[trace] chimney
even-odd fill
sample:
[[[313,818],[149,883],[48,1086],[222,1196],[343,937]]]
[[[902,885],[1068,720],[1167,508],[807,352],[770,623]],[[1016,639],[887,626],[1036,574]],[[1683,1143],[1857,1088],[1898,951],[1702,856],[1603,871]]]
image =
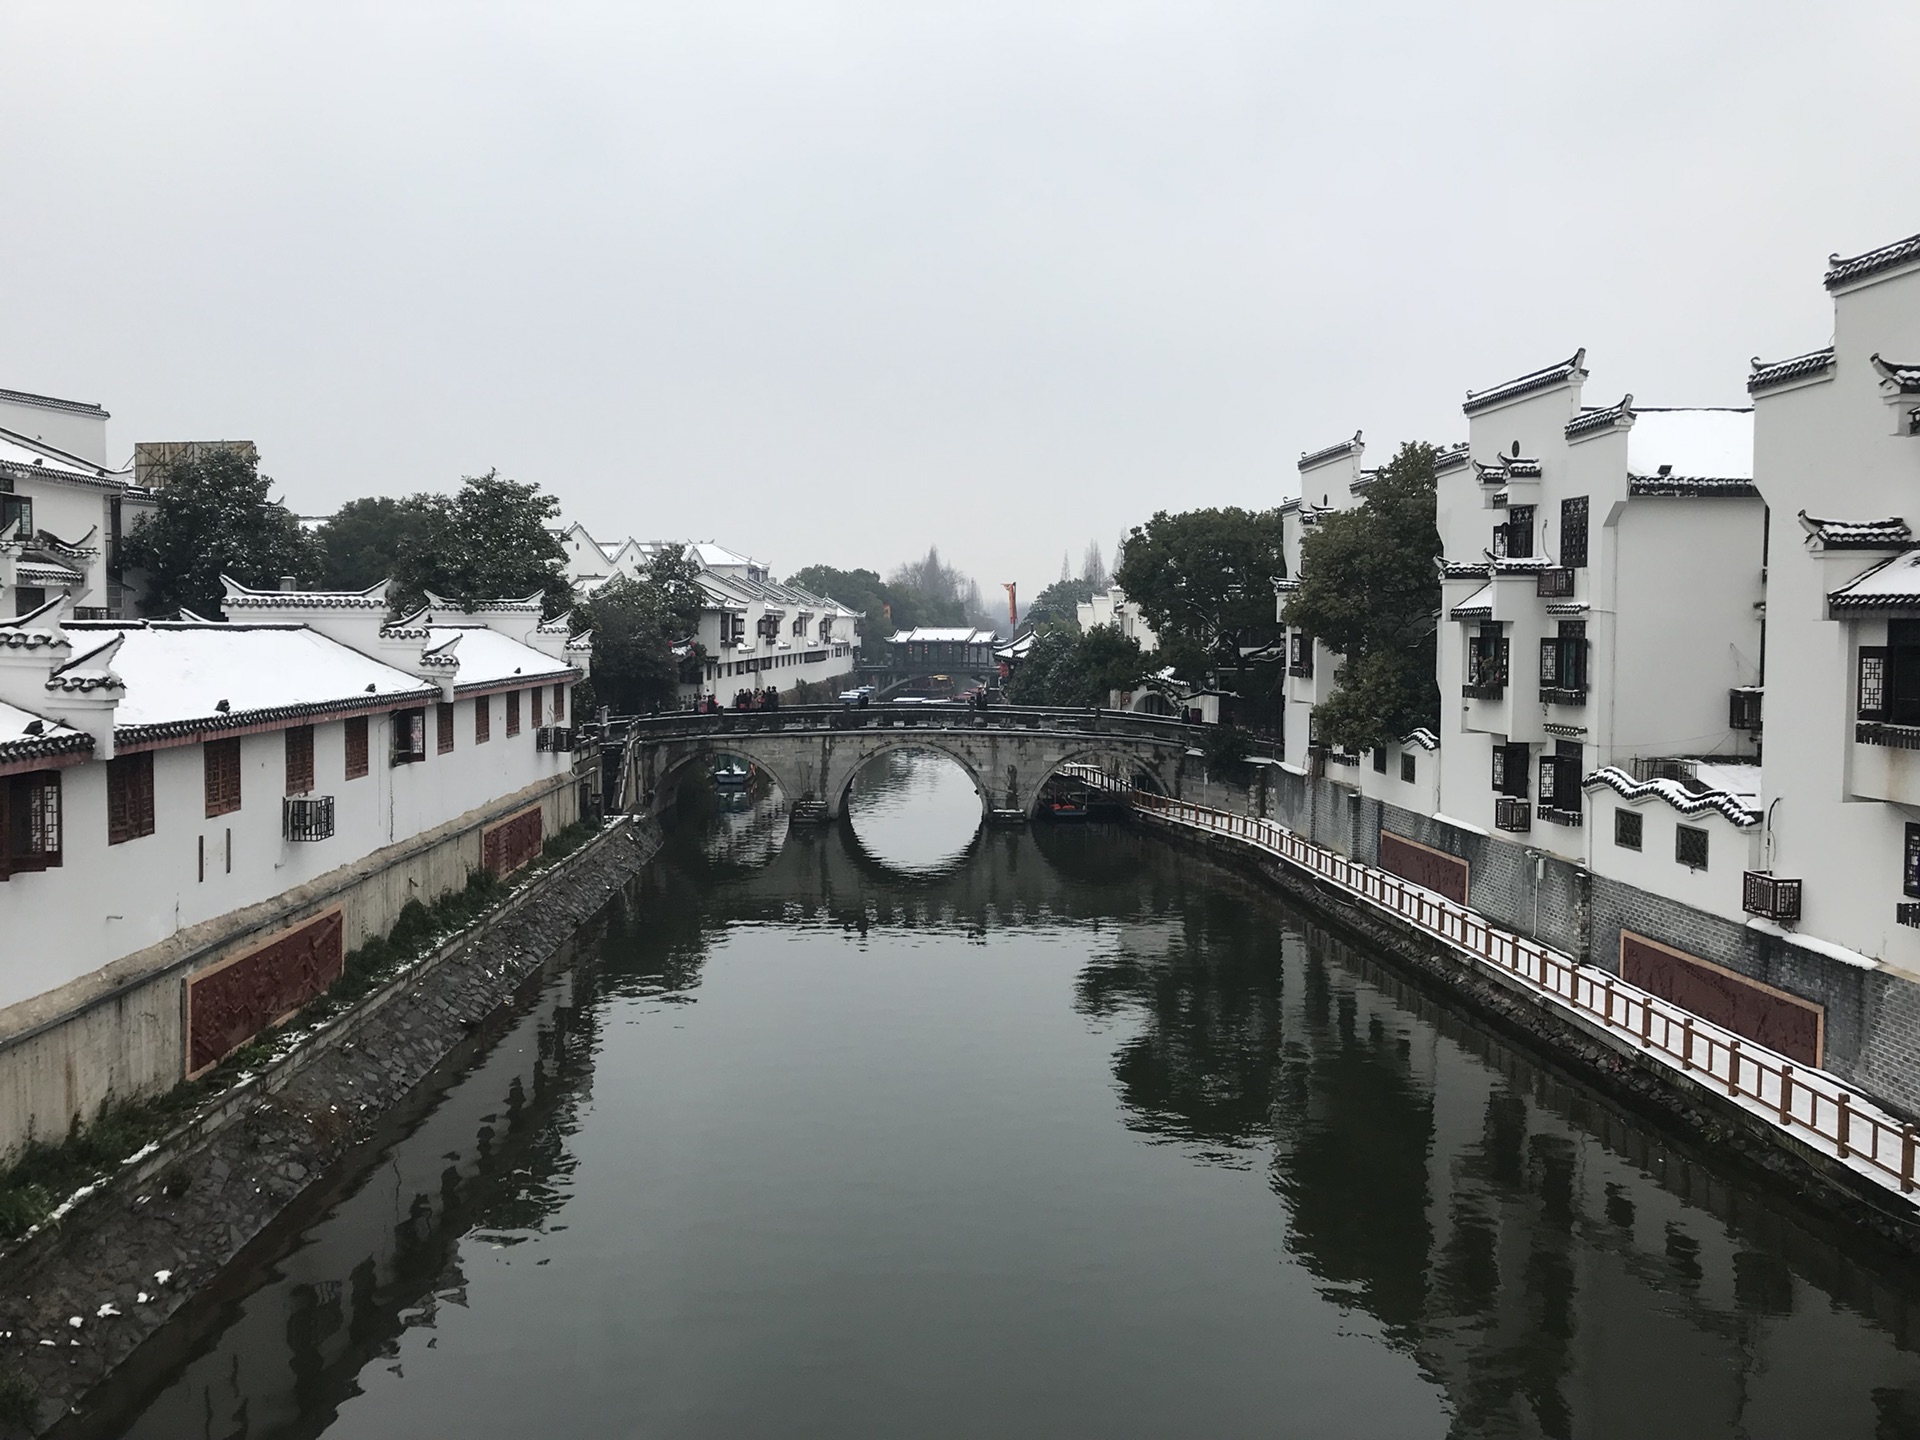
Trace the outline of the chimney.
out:
[[[297,582],[296,577],[289,575],[281,575],[279,579],[278,589],[282,592],[291,593],[297,591]]]

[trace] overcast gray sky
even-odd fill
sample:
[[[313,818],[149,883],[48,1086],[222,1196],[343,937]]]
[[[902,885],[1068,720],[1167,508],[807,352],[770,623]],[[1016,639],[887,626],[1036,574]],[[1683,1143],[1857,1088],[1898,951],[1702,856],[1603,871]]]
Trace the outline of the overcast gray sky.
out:
[[[1589,346],[1590,399],[1741,404],[1747,357],[1810,349],[1829,338],[1822,261],[1920,231],[1913,130],[1920,87],[1920,4],[1704,3],[947,3],[101,4],[4,0],[0,16],[4,276],[0,385],[105,402],[118,452],[140,439],[253,438],[295,509],[321,512],[352,496],[445,487],[489,465],[549,488],[597,534],[718,538],[788,571],[813,561],[885,569],[933,540],[988,588],[1018,578],[1026,595],[1157,508],[1274,504],[1294,489],[1296,456],[1364,427],[1375,460],[1401,438],[1462,438],[1461,394]]]

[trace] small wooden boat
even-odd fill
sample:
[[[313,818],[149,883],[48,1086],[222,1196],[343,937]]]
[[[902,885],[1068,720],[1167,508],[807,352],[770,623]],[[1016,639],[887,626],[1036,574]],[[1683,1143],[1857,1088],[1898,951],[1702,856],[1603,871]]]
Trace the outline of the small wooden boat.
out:
[[[752,777],[751,767],[737,760],[727,760],[715,765],[712,774],[713,785],[720,790],[744,790],[749,787]]]

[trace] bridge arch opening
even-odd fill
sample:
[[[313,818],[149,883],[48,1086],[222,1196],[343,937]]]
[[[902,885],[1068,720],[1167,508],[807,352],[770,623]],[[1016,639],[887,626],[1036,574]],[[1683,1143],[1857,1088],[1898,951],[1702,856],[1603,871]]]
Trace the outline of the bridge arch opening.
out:
[[[1088,747],[1065,755],[1042,775],[1034,793],[1030,814],[1040,814],[1064,797],[1074,802],[1117,803],[1130,791],[1136,789],[1159,795],[1170,795],[1174,788],[1167,777],[1172,767],[1168,762],[1152,760],[1134,752],[1100,747]],[[1074,813],[1074,804],[1068,804],[1067,813]]]
[[[869,858],[891,870],[926,875],[943,873],[971,853],[984,827],[986,804],[976,777],[957,757],[931,745],[898,745],[870,756],[848,776],[839,808],[859,847]]]

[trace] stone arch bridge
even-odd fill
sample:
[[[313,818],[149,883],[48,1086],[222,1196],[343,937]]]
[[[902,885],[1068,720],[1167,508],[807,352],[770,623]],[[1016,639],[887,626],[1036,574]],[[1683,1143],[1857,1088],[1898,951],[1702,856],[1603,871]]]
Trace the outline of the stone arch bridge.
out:
[[[1170,719],[1091,709],[1063,710],[996,706],[982,711],[957,706],[881,705],[869,707],[795,707],[766,712],[674,713],[628,721],[619,790],[623,809],[656,813],[670,806],[682,780],[724,755],[747,759],[769,774],[800,811],[828,821],[840,817],[853,776],[868,762],[891,751],[914,749],[936,752],[954,761],[973,780],[988,820],[1024,818],[1032,813],[1047,781],[1067,765],[1092,765],[1115,777],[1179,798],[1183,780],[1200,778],[1199,727]]]

